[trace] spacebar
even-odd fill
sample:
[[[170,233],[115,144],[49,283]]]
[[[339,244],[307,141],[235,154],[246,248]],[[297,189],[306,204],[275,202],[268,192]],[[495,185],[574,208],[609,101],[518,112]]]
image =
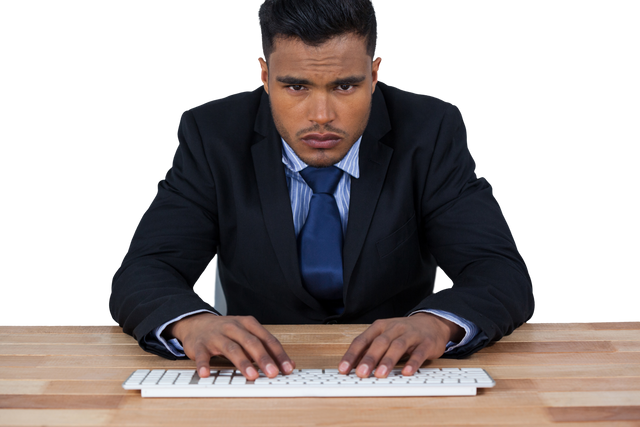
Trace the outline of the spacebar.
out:
[[[447,396],[476,395],[476,387],[445,387],[441,386],[437,387],[402,386],[398,387],[379,385],[363,387],[325,386],[266,386],[241,385],[243,386],[199,387],[160,387],[142,388],[141,397],[372,397],[395,396]]]

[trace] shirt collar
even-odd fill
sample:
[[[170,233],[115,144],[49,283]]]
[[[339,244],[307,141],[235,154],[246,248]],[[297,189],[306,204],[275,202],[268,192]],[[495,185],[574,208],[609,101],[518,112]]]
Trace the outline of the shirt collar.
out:
[[[353,145],[345,156],[341,161],[334,165],[345,172],[346,172],[354,178],[359,178],[359,148],[361,141],[362,135]],[[288,169],[289,169],[293,172],[299,172],[308,166],[305,162],[301,160],[285,140],[281,138],[283,147],[282,154],[282,161]]]

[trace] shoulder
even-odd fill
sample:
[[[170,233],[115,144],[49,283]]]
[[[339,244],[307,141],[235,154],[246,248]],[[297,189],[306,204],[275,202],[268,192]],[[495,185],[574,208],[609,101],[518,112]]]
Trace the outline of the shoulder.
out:
[[[260,104],[264,89],[260,87],[254,91],[238,93],[221,99],[211,101],[186,111],[183,116],[183,121],[194,121],[201,133],[206,134],[210,132],[214,132],[220,134],[229,133],[233,134],[240,129],[245,130],[252,130]]]
[[[402,90],[392,86],[379,82],[376,89],[382,93],[392,127],[397,128],[398,126],[423,127],[432,127],[445,121],[462,122],[460,113],[457,107],[450,103],[431,96],[414,93]]]
[[[244,111],[249,111],[252,109],[256,109],[260,102],[264,90],[262,86],[250,92],[241,92],[219,99],[211,101],[191,109],[190,112],[197,116],[207,115],[213,112],[220,114],[226,114]]]

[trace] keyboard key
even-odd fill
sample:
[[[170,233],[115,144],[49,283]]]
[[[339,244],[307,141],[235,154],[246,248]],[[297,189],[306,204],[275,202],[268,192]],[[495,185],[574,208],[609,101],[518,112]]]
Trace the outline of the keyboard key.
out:
[[[220,385],[229,385],[231,381],[231,376],[229,375],[219,375],[216,379],[214,384],[217,386]]]
[[[231,385],[242,385],[246,384],[247,380],[246,379],[244,376],[234,376],[231,381]]]
[[[210,385],[214,383],[215,377],[213,376],[211,376],[207,378],[201,378],[198,380],[198,384],[201,385]]]

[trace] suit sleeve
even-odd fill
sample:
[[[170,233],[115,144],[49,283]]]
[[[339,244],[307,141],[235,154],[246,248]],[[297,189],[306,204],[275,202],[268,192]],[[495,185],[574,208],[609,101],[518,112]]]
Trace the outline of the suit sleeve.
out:
[[[208,163],[197,124],[190,112],[186,112],[182,117],[178,133],[179,144],[172,166],[165,179],[159,183],[157,195],[138,226],[122,265],[113,278],[110,310],[113,318],[122,327],[124,332],[133,336],[144,350],[175,360],[174,355],[161,345],[154,345],[155,339],[150,340],[155,328],[185,313],[201,310],[216,311],[193,291],[194,284],[215,254],[218,243],[218,227],[215,186],[212,172]]]
[[[510,333],[532,316],[534,307],[531,281],[526,267],[488,182],[474,174],[475,164],[467,147],[465,127],[458,109],[451,105],[444,115],[430,164],[422,200],[422,220],[424,237],[429,250],[441,268],[453,281],[452,288],[441,291],[424,299],[416,309],[431,309],[447,311],[476,324],[481,331],[471,343],[446,355],[450,357],[463,357]]]

